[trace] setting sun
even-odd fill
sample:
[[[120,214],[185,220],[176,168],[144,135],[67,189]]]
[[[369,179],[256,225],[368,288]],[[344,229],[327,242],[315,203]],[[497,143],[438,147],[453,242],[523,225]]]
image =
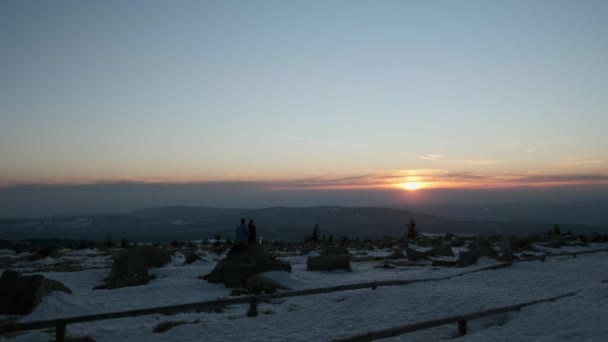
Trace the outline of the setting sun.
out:
[[[421,187],[421,183],[417,182],[407,182],[402,184],[402,187],[407,190],[416,190],[420,188]]]

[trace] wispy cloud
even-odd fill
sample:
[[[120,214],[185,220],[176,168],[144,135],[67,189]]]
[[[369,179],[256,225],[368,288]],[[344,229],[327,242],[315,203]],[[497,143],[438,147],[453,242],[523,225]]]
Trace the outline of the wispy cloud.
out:
[[[502,161],[496,160],[486,159],[480,158],[482,159],[471,159],[459,161],[461,163],[465,165],[477,166],[481,166],[494,165],[503,163]]]
[[[140,186],[149,185],[161,190],[165,187],[195,188],[203,186],[207,189],[237,189],[244,187],[261,190],[337,190],[398,188],[400,184],[411,181],[420,182],[426,189],[497,189],[527,187],[550,187],[574,185],[608,185],[608,174],[598,173],[547,174],[504,171],[496,174],[488,174],[469,172],[450,172],[440,169],[408,169],[376,172],[339,177],[331,176],[321,176],[308,178],[256,181],[229,181],[185,182],[181,183],[169,182],[151,182],[121,181],[65,185],[59,184],[38,184],[5,186],[0,188],[5,190],[15,187],[37,187],[41,186],[52,187],[92,186],[99,185],[116,186],[122,189]]]
[[[305,137],[297,136],[291,136],[289,137],[288,138],[288,142],[291,144],[300,144],[306,142],[306,138]]]
[[[417,157],[420,159],[434,161],[438,161],[444,159],[445,157],[444,155],[436,154],[427,154],[429,155],[419,156]]]
[[[564,175],[552,174],[537,174],[504,172],[497,174],[484,174],[469,172],[449,172],[445,170],[431,169],[420,169],[418,170],[399,170],[345,177],[330,178],[322,177],[289,181],[273,182],[272,186],[280,188],[305,189],[341,189],[397,187],[404,182],[409,181],[421,182],[425,188],[486,188],[491,189],[521,187],[542,186],[588,185],[597,184],[608,185],[608,174],[568,174]]]

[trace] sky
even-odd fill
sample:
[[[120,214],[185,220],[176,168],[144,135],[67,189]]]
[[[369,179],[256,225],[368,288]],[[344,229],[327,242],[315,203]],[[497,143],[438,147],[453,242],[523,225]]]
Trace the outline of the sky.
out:
[[[65,1],[0,1],[0,189],[32,185],[78,185],[120,183],[167,183],[262,184],[263,189],[311,190],[410,189],[420,192],[435,189],[502,189],[574,187],[593,188],[608,185],[608,38],[608,2],[602,1]]]

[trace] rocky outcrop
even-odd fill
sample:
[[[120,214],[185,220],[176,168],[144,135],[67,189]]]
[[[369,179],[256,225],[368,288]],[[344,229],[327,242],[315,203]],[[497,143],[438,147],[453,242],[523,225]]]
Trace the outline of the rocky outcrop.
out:
[[[210,273],[201,278],[211,283],[222,283],[227,287],[244,287],[248,279],[257,274],[272,271],[284,271],[291,272],[291,265],[276,260],[269,256],[264,247],[260,245],[250,245],[248,250],[241,251],[237,246],[233,247],[224,260],[223,258]]]
[[[48,279],[41,275],[37,275],[23,276],[16,272],[11,270],[5,270],[0,279],[0,314],[9,315],[23,315],[30,314],[33,310],[42,300],[45,296],[54,291],[64,292],[70,294],[71,290],[58,281]]]
[[[341,247],[327,247],[320,256],[308,257],[306,262],[308,271],[328,271],[339,270],[352,271],[350,263],[352,258],[352,256],[347,248]]]

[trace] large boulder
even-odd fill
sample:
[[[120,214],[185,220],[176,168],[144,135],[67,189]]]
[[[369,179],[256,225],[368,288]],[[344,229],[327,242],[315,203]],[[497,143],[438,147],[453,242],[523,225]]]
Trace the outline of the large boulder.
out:
[[[112,266],[111,272],[107,279],[108,281],[112,281],[124,278],[139,277],[147,277],[149,274],[148,269],[148,265],[144,256],[140,253],[129,251],[127,251],[116,256]]]
[[[308,270],[313,271],[328,271],[339,270],[352,271],[350,263],[352,256],[349,254],[336,254],[334,255],[324,255],[312,257],[308,257],[306,262]]]
[[[112,289],[133,286],[138,286],[147,284],[150,280],[156,278],[148,272],[150,267],[160,267],[165,265],[171,261],[171,253],[165,250],[151,246],[137,246],[121,253],[116,256],[109,276],[105,280],[105,284],[95,287],[95,289]]]
[[[460,252],[457,262],[457,267],[466,267],[476,263],[479,258],[484,257],[495,259],[498,257],[498,253],[492,248],[491,244],[487,241],[482,239],[478,239],[474,244],[470,246],[469,250],[466,252]]]
[[[210,273],[201,278],[211,283],[222,283],[227,287],[244,287],[248,279],[257,274],[272,271],[284,271],[291,272],[291,265],[287,263],[281,262],[269,256],[264,247],[260,245],[250,245],[248,250],[241,251],[237,245],[230,250],[225,259],[221,260]]]
[[[0,314],[9,315],[23,315],[30,314],[33,310],[42,300],[46,296],[51,292],[56,291],[72,294],[71,290],[58,281],[48,279],[41,275],[37,275],[23,276],[16,272],[11,270],[5,270],[0,279]]]
[[[263,292],[268,293],[275,293],[279,289],[288,289],[287,287],[272,279],[260,274],[258,274],[249,278],[246,282],[245,288],[251,293],[256,294]]]
[[[204,261],[201,257],[194,252],[192,252],[187,255],[183,264],[184,265],[188,265],[193,263],[199,260]]]

